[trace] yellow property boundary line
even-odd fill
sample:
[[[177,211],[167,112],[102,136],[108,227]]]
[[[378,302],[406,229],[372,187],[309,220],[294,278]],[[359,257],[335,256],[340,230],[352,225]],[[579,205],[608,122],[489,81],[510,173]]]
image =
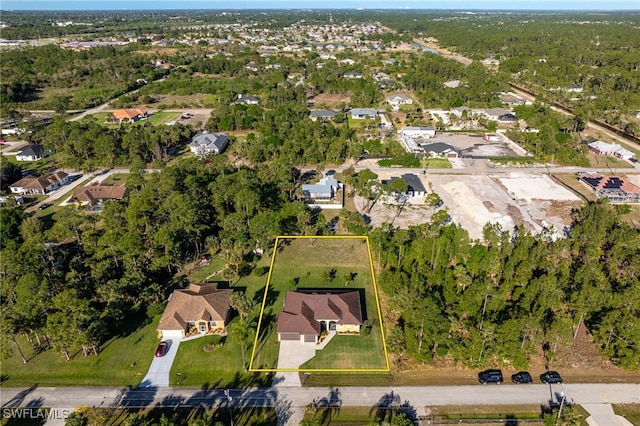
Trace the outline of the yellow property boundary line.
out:
[[[249,372],[330,372],[334,373],[339,372],[356,372],[360,373],[367,372],[387,372],[390,370],[388,354],[382,319],[381,308],[378,292],[370,246],[368,236],[355,236],[346,235],[342,236],[277,236],[275,242],[264,294],[251,356],[249,368]],[[380,329],[386,367],[374,369],[295,369],[289,368],[277,369],[270,369],[254,368],[253,363],[258,343],[259,333],[261,329],[262,321],[267,299],[268,289],[271,283],[271,277],[278,247],[278,243],[282,239],[364,239],[366,243],[370,270],[375,297],[377,313],[380,325]]]

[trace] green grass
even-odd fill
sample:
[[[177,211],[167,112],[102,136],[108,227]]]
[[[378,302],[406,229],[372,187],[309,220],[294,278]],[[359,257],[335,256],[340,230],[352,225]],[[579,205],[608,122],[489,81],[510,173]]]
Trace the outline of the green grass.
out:
[[[386,363],[384,357],[379,355],[384,353],[380,331],[378,327],[373,327],[369,335],[338,335],[334,336],[324,349],[317,351],[315,357],[300,366],[300,370],[308,370],[328,368],[345,369],[386,369]]]
[[[640,404],[613,404],[613,407],[615,414],[623,416],[635,426],[640,426]]]
[[[354,119],[349,116],[347,120],[348,120],[348,122],[349,128],[358,130],[359,129],[364,129],[368,126],[376,127],[378,124],[378,120],[368,119]]]
[[[220,340],[220,336],[206,336],[181,343],[170,374],[170,381],[171,385],[189,386],[232,387],[269,386],[269,376],[263,374],[243,372],[242,363],[242,350],[237,338],[234,340],[232,324],[228,324],[229,335],[225,337],[222,347],[217,344]],[[208,344],[215,344],[214,349],[210,352],[206,352],[203,347]],[[250,356],[250,347],[247,347],[245,354],[247,362]]]
[[[386,364],[377,306],[366,243],[364,239],[299,239],[281,240],[271,273],[266,302],[259,330],[259,337],[252,364],[254,368],[271,368],[276,365],[279,346],[275,329],[277,317],[283,306],[285,295],[288,290],[317,288],[326,289],[364,289],[365,299],[365,319],[373,320],[379,327],[374,327],[370,336],[336,336],[341,338],[336,340],[337,344],[348,341],[341,339],[355,338],[350,341],[351,347],[329,349],[333,342],[325,347],[335,355],[343,351],[339,358],[332,358],[328,355],[323,355],[312,363],[313,368],[338,369],[343,367],[363,369],[386,368]],[[370,338],[368,358],[363,355],[363,341]],[[327,281],[324,276],[331,270],[335,270],[335,278]],[[358,357],[353,362],[348,359],[348,353]],[[345,276],[351,274],[355,277],[352,281],[346,281]],[[358,365],[359,360],[367,363]]]
[[[422,167],[426,169],[448,169],[453,168],[449,160],[445,158],[430,158],[422,161]]]
[[[144,120],[140,120],[133,123],[138,125],[147,122],[149,122],[154,125],[163,125],[167,122],[177,119],[180,115],[180,113],[174,112],[155,112],[148,118]],[[94,120],[98,123],[104,125],[114,127],[121,126],[117,123],[106,123],[106,119],[113,114],[110,112],[101,112],[99,113],[93,114],[86,117],[85,119],[89,119]]]
[[[142,322],[142,318],[128,319],[133,323],[138,322],[139,327],[126,336],[113,338],[102,345],[102,350],[97,356],[93,355],[84,357],[81,351],[74,354],[72,360],[68,361],[57,351],[50,349],[40,353],[34,352],[30,343],[22,336],[17,337],[18,342],[29,362],[25,365],[17,353],[2,364],[3,381],[1,386],[12,387],[32,386],[36,384],[40,386],[137,386],[145,375],[154,356],[154,352],[158,342],[155,330],[160,317],[151,321]]]
[[[128,173],[115,173],[113,174],[108,176],[102,183],[106,185],[121,185],[126,184],[126,182],[130,174]]]

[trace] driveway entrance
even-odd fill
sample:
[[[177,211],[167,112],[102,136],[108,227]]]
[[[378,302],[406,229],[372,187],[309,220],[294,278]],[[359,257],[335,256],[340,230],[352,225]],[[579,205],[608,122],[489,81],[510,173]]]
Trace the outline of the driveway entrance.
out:
[[[291,340],[289,341],[281,341],[280,345],[278,361],[278,369],[298,369],[304,363],[315,356],[316,343],[304,343],[299,340],[295,341]],[[274,377],[273,386],[296,386],[300,388],[301,384],[298,372],[277,372]]]
[[[174,361],[181,340],[178,338],[174,338],[171,340],[168,339],[165,341],[170,342],[168,350],[163,357],[154,357],[152,362],[146,375],[139,386],[142,387],[169,387],[169,377],[172,365]]]

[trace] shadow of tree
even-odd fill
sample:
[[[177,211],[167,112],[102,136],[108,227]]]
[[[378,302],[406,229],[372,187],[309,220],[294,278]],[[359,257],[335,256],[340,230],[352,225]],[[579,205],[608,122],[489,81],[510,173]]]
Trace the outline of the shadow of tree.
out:
[[[373,406],[369,412],[369,416],[374,416],[376,422],[391,421],[393,417],[400,407],[400,402],[401,400],[399,395],[392,391],[388,393],[383,395],[377,403]]]
[[[44,403],[44,398],[36,398],[27,402],[24,406],[20,406],[20,408],[3,409],[3,418],[7,419],[6,423],[2,423],[7,426],[38,426],[46,424],[49,413],[49,409],[42,408]]]
[[[31,393],[39,386],[37,382],[30,387],[21,391],[8,401],[2,404],[2,408],[12,407],[16,407],[21,406],[26,397]]]

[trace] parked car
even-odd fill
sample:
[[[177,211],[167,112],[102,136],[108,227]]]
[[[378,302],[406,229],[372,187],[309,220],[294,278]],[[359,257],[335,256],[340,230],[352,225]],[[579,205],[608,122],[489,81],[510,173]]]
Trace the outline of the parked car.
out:
[[[527,372],[526,371],[522,371],[512,375],[511,378],[512,382],[520,384],[525,383],[532,383],[532,379],[531,375]]]
[[[41,204],[38,208],[40,209],[38,210],[43,210],[53,205],[52,203],[45,203]]]
[[[155,355],[157,357],[163,357],[167,353],[169,346],[169,342],[167,341],[161,341],[157,347]]]
[[[501,370],[497,369],[491,369],[480,372],[478,375],[478,381],[484,385],[488,383],[495,383],[499,384],[503,382],[503,376]]]
[[[541,382],[546,384],[553,383],[561,383],[564,381],[563,380],[559,373],[555,371],[548,371],[540,375],[540,378]]]

